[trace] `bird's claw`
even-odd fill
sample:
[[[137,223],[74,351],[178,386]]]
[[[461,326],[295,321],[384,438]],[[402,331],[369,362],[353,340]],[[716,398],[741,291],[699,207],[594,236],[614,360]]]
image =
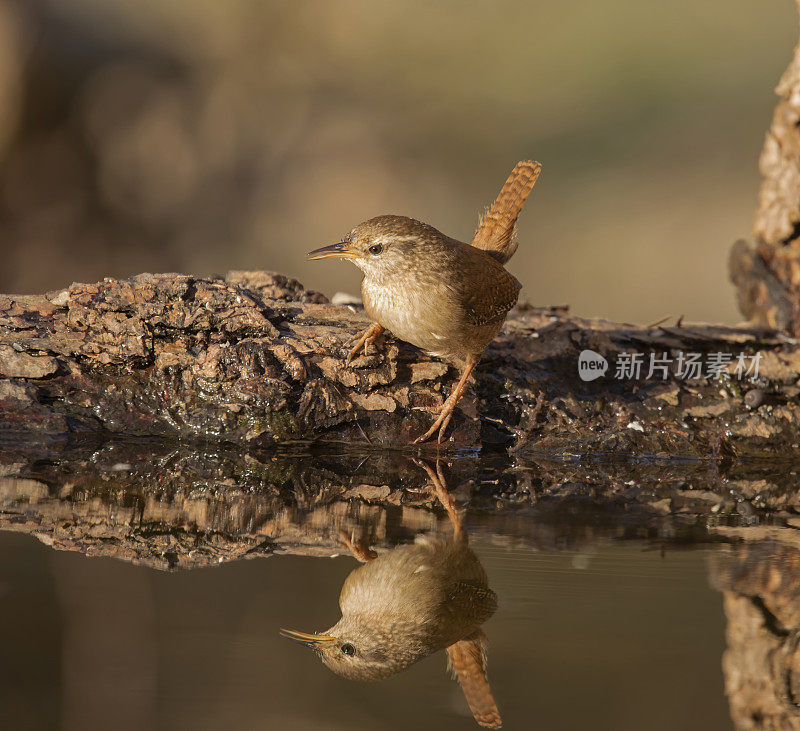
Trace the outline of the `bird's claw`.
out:
[[[437,456],[435,463],[435,471],[429,464],[422,460],[413,459],[414,463],[425,471],[431,483],[435,495],[450,517],[456,535],[463,535],[462,515],[448,491],[447,484],[443,471],[441,462]]]
[[[413,441],[414,444],[422,443],[428,441],[438,430],[437,443],[440,444],[443,442],[447,427],[451,419],[455,406],[449,407],[446,402],[439,416],[430,428],[423,434]]]
[[[373,343],[383,332],[385,328],[377,323],[373,323],[371,326],[361,333],[356,334],[344,343],[345,346],[355,343],[354,347],[350,351],[345,361],[345,365],[349,366],[352,361],[356,358],[362,346],[364,347],[364,355],[368,355],[368,346]]]
[[[343,530],[339,530],[339,542],[347,548],[357,560],[365,563],[377,557],[377,553],[369,547],[367,543],[363,538],[357,539],[354,531],[349,534]]]
[[[457,404],[466,386],[467,381],[477,362],[477,359],[469,359],[456,386],[453,391],[443,404],[440,414],[429,429],[414,441],[415,444],[428,441],[438,429],[437,443],[440,444],[443,442],[446,431]]]
[[[356,354],[360,348],[360,344],[351,350],[345,360],[345,366],[349,366],[354,358],[356,357]]]

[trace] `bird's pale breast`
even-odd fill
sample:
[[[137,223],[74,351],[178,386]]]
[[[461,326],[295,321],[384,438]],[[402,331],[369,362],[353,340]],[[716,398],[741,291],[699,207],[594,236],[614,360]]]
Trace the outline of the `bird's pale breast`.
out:
[[[389,330],[397,337],[435,355],[460,358],[479,354],[497,334],[508,311],[516,302],[520,287],[516,279],[481,251],[473,250],[465,253],[465,267],[457,269],[458,275],[454,277],[452,269],[432,267],[412,278],[406,277],[377,281],[366,275],[362,283],[362,297],[368,315]],[[467,250],[473,248],[462,245]]]

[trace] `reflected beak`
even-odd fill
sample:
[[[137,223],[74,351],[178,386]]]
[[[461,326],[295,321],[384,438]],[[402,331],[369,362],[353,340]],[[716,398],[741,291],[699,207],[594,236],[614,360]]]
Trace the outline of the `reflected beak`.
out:
[[[353,259],[360,258],[360,255],[346,248],[347,242],[341,242],[313,250],[307,254],[310,260],[329,258],[344,258]]]
[[[282,628],[280,631],[281,636],[312,648],[314,648],[324,643],[335,641],[337,638],[329,635],[311,634]]]

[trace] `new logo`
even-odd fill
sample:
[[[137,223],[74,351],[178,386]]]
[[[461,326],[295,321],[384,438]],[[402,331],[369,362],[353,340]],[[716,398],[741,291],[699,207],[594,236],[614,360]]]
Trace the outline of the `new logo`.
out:
[[[591,350],[583,350],[580,354],[578,360],[578,374],[583,381],[592,381],[604,375],[608,368],[608,361],[601,355]]]

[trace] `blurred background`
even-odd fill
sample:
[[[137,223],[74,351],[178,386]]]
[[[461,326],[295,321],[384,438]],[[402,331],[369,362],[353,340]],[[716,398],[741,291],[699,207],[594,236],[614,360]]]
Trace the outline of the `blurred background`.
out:
[[[465,241],[518,158],[537,158],[545,168],[519,225],[521,246],[509,267],[524,284],[523,296],[536,304],[569,304],[577,314],[645,322],[668,315],[733,322],[739,318],[726,272],[726,253],[736,238],[748,235],[758,188],[757,159],[774,103],[773,88],[789,60],[798,32],[793,0],[673,0],[645,4],[639,0],[489,1],[357,0],[0,0],[0,292],[29,293],[143,271],[221,273],[234,268],[280,270],[327,294],[358,291],[360,274],[345,263],[305,262],[305,251],[334,242],[361,220],[383,213],[411,214]]]

